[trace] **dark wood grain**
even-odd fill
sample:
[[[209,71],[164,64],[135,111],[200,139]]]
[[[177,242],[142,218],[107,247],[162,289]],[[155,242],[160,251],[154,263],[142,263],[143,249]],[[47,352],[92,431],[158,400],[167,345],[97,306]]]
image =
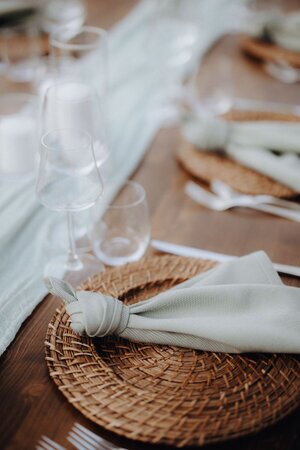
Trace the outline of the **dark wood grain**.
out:
[[[151,216],[153,237],[225,253],[240,255],[259,249],[265,250],[275,262],[300,265],[300,229],[299,224],[253,211],[240,209],[219,213],[202,208],[185,196],[183,188],[188,176],[176,163],[174,151],[179,142],[177,129],[167,129],[158,134],[133,178],[142,183],[147,192]],[[72,448],[65,437],[76,420],[101,435],[124,447],[135,449],[159,448],[120,439],[89,422],[68,404],[49,377],[44,359],[44,341],[47,325],[59,302],[49,298],[44,300],[22,327],[14,341],[0,359],[0,449],[33,449],[43,433],[68,448]],[[228,37],[217,44],[206,57],[199,75],[199,91],[206,94],[213,93],[217,85],[227,86],[232,94],[244,97],[300,104],[300,91],[298,85],[283,85],[267,76],[258,64],[240,54],[237,37]],[[275,426],[256,435],[219,445],[209,447],[210,449],[279,450],[295,450],[300,448],[299,426],[300,420],[300,409]],[[128,12],[136,0],[90,0],[88,4],[89,10],[89,23],[108,28]],[[27,89],[25,85],[13,85],[0,79],[0,92]],[[230,54],[228,78],[220,80],[218,67],[223,63],[227,63]],[[300,281],[295,278],[284,277],[284,282],[300,287]]]

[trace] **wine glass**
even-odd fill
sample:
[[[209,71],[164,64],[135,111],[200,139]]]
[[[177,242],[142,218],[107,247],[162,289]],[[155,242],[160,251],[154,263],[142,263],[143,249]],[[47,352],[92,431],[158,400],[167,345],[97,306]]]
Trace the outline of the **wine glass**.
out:
[[[48,87],[61,81],[70,79],[80,81],[90,86],[93,86],[99,97],[101,102],[101,107],[105,116],[107,115],[106,106],[107,75],[108,69],[108,41],[106,31],[100,28],[92,26],[69,26],[65,27],[58,27],[50,33],[49,42],[49,57],[46,63],[36,72],[35,83],[35,89],[43,96]]]
[[[207,68],[207,64],[199,63],[197,69],[187,85],[187,92],[186,101],[190,107],[196,111],[199,115],[206,116],[216,116],[224,114],[232,109],[236,98],[236,89],[234,81],[235,67],[235,60],[232,55],[233,51],[232,41],[226,37],[219,45],[222,45],[222,53],[215,61],[211,56],[210,60],[213,61],[213,70],[209,63]]]
[[[95,87],[103,103],[105,100],[107,80],[108,50],[108,43],[106,31],[100,28],[91,26],[83,26],[78,29],[59,29],[51,34],[49,43],[50,49],[50,56],[52,68],[59,75],[68,75]]]
[[[72,282],[78,283],[91,276],[104,270],[104,266],[91,254],[78,254],[76,250],[73,225],[73,213],[85,210],[93,206],[102,193],[103,189],[101,177],[96,163],[91,136],[84,131],[70,128],[52,130],[42,136],[41,141],[40,159],[36,189],[37,195],[40,201],[45,207],[58,212],[63,211],[67,212],[69,240],[69,248],[68,255],[57,258],[49,262],[46,266],[44,272],[44,277],[53,276],[67,279]]]
[[[106,132],[106,116],[103,109],[103,105],[95,89],[86,83],[75,79],[66,79],[49,86],[44,95],[41,114],[41,135],[53,129],[64,128],[68,128],[79,129],[88,133],[92,137],[94,153],[98,167],[106,161],[109,155]]]
[[[145,48],[147,48],[146,57],[149,64],[149,68],[155,71],[157,84],[157,95],[153,97],[153,107],[154,111],[150,111],[152,116],[155,111],[155,116],[160,118],[164,126],[172,125],[176,124],[180,116],[180,112],[178,107],[178,103],[185,94],[185,90],[183,84],[185,77],[194,70],[197,55],[197,51],[199,40],[199,34],[198,25],[181,11],[178,2],[170,1],[157,2],[154,13],[148,24],[148,30],[146,34]]]
[[[24,22],[15,24],[4,29],[2,33],[0,51],[4,64],[4,72],[8,79],[17,82],[28,83],[33,81],[42,63],[42,59],[47,49],[47,44],[45,39],[40,33],[37,22],[34,18]]]
[[[79,80],[70,79],[66,79],[49,86],[44,95],[42,104],[40,121],[41,135],[54,129],[67,128],[81,129],[91,135],[93,144],[94,152],[98,168],[106,163],[104,167],[109,175],[109,153],[106,134],[107,129],[106,124],[106,116],[103,110],[103,106],[97,93],[94,88]],[[85,213],[76,214],[75,221],[75,238],[80,249],[89,250],[91,247],[89,239],[87,237],[87,232],[89,215]],[[53,228],[50,236],[50,240],[57,240],[56,236],[63,233],[61,226]]]

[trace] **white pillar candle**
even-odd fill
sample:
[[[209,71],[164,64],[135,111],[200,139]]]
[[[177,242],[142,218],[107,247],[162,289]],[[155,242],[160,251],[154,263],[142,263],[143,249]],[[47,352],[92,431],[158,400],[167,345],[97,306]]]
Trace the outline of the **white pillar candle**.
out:
[[[88,85],[78,82],[66,82],[54,87],[49,93],[49,102],[47,106],[48,111],[46,111],[47,119],[47,131],[55,129],[68,128],[80,129],[91,133],[93,124],[93,120],[91,108],[92,103],[89,99],[91,98],[92,92]]]
[[[66,128],[84,131],[90,134],[92,138],[96,160],[99,165],[108,157],[107,149],[104,143],[104,128],[105,124],[100,122],[102,115],[100,102],[94,89],[88,85],[80,81],[70,81],[62,80],[59,84],[53,85],[47,92],[47,99],[44,104],[43,123],[42,133],[57,129],[62,129]],[[45,86],[40,89],[41,97],[45,92]]]
[[[0,173],[6,175],[24,174],[33,171],[35,166],[35,160],[37,148],[37,133],[36,124],[33,118],[28,116],[19,115],[15,115],[7,116],[0,119]]]

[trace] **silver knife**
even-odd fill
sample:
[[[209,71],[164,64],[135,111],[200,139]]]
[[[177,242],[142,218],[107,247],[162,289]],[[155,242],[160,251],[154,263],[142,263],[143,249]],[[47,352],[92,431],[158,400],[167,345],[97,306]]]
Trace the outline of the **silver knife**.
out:
[[[237,256],[227,255],[218,253],[196,248],[180,245],[175,244],[163,241],[155,240],[151,240],[151,246],[157,250],[161,251],[161,252],[173,254],[181,256],[190,257],[201,259],[207,259],[216,261],[220,262],[224,262],[232,260],[238,257]],[[285,274],[300,277],[300,267],[288,265],[277,263],[272,263],[276,271]]]

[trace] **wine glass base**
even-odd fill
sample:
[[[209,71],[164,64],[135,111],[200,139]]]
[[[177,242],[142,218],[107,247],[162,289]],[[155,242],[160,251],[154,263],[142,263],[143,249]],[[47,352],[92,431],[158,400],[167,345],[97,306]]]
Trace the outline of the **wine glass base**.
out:
[[[104,271],[105,271],[105,267],[95,256],[88,254],[83,254],[85,255],[80,255],[80,259],[75,263],[71,264],[66,256],[62,256],[52,260],[47,264],[44,270],[44,278],[55,277],[67,281],[76,286],[91,277]]]

